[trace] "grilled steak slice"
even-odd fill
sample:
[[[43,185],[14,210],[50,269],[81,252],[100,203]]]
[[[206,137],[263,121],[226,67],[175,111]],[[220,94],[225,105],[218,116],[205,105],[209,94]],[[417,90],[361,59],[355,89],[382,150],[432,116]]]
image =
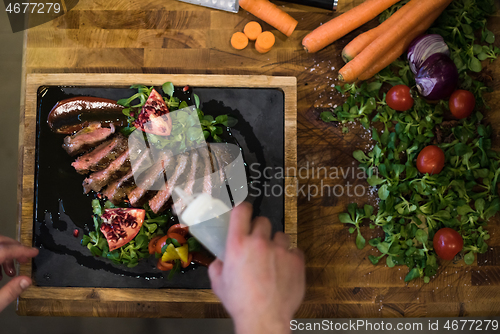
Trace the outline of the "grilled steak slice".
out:
[[[103,195],[109,199],[112,203],[117,204],[123,201],[123,200],[128,193],[136,187],[135,183],[133,181],[134,170],[138,170],[141,165],[149,156],[149,152],[145,151],[134,161],[134,165],[128,171],[125,175],[111,183],[103,192]]]
[[[200,150],[200,154],[202,158],[204,166],[203,175],[203,180],[202,191],[203,193],[212,194],[212,189],[213,185],[212,178],[212,173],[213,169],[210,157],[210,153],[207,148],[201,148]]]
[[[224,168],[231,163],[234,159],[228,148],[227,144],[221,143],[212,143],[208,145],[210,150],[212,154],[212,157],[215,157],[214,165],[216,165],[219,172],[221,185],[225,183],[226,177],[225,173]]]
[[[199,154],[195,151],[191,156],[191,166],[188,176],[187,174],[187,178],[183,191],[188,195],[192,195],[193,193],[193,189],[195,184],[197,173],[200,169],[200,165],[198,163]],[[179,211],[180,213],[185,206],[181,198],[178,198],[174,204],[174,208],[180,207]],[[167,183],[174,183],[169,180],[167,180]]]
[[[64,137],[64,143],[62,146],[66,151],[69,155],[73,156],[77,154],[81,153],[91,148],[96,146],[105,140],[111,135],[115,132],[115,128],[113,124],[110,124],[110,128],[102,128],[100,122],[94,122],[72,135]]]
[[[188,159],[188,155],[183,154],[178,156],[177,163],[175,170],[173,174],[167,181],[165,184],[166,189],[158,191],[158,193],[149,201],[149,205],[153,212],[157,213],[161,211],[165,206],[167,202],[170,198],[173,190],[178,179],[182,174],[187,167]]]
[[[79,174],[86,174],[90,171],[97,171],[106,168],[113,160],[127,149],[127,139],[122,135],[120,134],[101,144],[92,151],[85,154],[79,157],[71,164]]]
[[[114,179],[121,176],[129,170],[130,170],[129,150],[127,150],[124,152],[113,161],[110,163],[108,167],[92,174],[83,181],[84,192],[88,193],[92,190],[96,192],[100,191],[107,184]]]
[[[153,187],[162,177],[165,181],[165,169],[169,167],[172,163],[173,158],[171,152],[166,150],[160,156],[153,166],[152,166],[145,172],[145,176],[135,180],[137,187],[131,191],[128,195],[128,197],[132,206],[140,206],[143,198]]]

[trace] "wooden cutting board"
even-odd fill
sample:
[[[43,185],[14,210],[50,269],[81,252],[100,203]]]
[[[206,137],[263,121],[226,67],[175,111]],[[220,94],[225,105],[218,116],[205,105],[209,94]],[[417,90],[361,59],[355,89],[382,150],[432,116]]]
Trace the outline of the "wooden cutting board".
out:
[[[320,111],[340,103],[344,100],[335,90],[337,71],[343,64],[340,53],[345,44],[358,34],[374,26],[375,21],[369,23],[316,54],[306,54],[299,43],[307,33],[337,14],[324,10],[292,4],[278,3],[299,21],[297,29],[288,39],[265,23],[262,28],[275,32],[276,45],[268,54],[259,54],[251,45],[242,51],[233,50],[229,43],[230,36],[256,18],[241,9],[238,15],[169,0],[119,0],[113,1],[81,0],[75,9],[59,19],[27,31],[24,62],[25,73],[121,73],[214,74],[292,76],[297,77],[297,166],[304,171],[299,177],[299,188],[323,184],[332,187],[336,185],[368,186],[366,182],[349,175],[334,179],[311,173],[314,167],[352,167],[358,164],[352,157],[353,150],[368,148],[370,138],[360,126],[352,125],[348,134],[342,134],[341,128],[321,122],[318,117]],[[381,264],[373,266],[366,257],[377,252],[368,247],[359,252],[345,226],[338,221],[338,216],[353,199],[348,196],[328,196],[319,194],[309,197],[299,192],[298,205],[298,247],[305,251],[307,262],[307,293],[296,317],[371,317],[486,316],[500,314],[500,220],[498,216],[489,223],[491,249],[469,267],[462,263],[442,265],[437,276],[428,285],[419,280],[405,284],[406,267],[388,268]],[[150,301],[132,302],[127,300],[129,291],[82,292],[66,303],[54,302],[49,292],[35,304],[20,298],[19,307],[20,314],[119,316],[219,317],[227,315],[209,292],[200,296],[201,303],[186,302],[178,292],[161,294]],[[487,117],[494,127],[494,146],[500,147],[498,132],[500,101],[500,60],[486,66],[485,73],[494,92],[485,95],[490,107]],[[500,14],[489,19],[489,29],[500,36]],[[363,1],[340,0],[338,5],[341,12]],[[167,296],[178,303],[165,305],[160,299]],[[370,200],[366,198],[355,198],[359,205]],[[20,158],[30,152],[21,146]],[[20,207],[20,213],[28,212],[29,208]],[[500,37],[495,44],[500,47]]]

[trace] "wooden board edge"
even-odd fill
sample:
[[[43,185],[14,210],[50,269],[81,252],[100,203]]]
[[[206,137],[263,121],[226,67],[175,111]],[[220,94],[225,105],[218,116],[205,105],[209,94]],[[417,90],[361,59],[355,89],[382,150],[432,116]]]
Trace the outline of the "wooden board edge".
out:
[[[83,73],[47,74],[33,73],[28,75],[28,81],[36,85],[56,85],[79,86],[106,86],[113,85],[117,87],[127,87],[132,84],[139,83],[147,85],[160,85],[167,81],[171,82],[175,85],[182,85],[220,87],[237,87],[260,88],[264,87],[275,88],[279,88],[292,87],[296,86],[296,78],[284,76],[280,77],[257,75],[215,75],[193,74],[147,74],[137,73],[125,74],[103,73],[104,74],[92,73],[91,74]]]
[[[36,122],[28,122],[29,117],[36,120],[36,102],[38,88],[43,85],[96,86],[127,86],[137,82],[154,85],[160,85],[166,81],[170,81],[177,85],[183,85],[219,87],[265,87],[282,89],[285,95],[285,128],[289,128],[285,133],[286,142],[285,155],[285,163],[290,167],[296,167],[296,108],[297,102],[296,77],[287,77],[204,75],[137,74],[133,75],[125,74],[121,75],[111,74],[27,74],[21,111],[20,132],[20,156],[19,197],[18,239],[28,246],[27,239],[32,240],[34,197],[30,201],[26,196],[29,192],[23,167],[30,163],[34,164],[35,155],[27,154],[27,149],[34,149],[36,137],[24,135],[32,129],[36,132]],[[221,304],[211,290],[169,289],[116,289],[94,288],[59,288],[31,286],[21,296],[18,300],[18,315],[34,315],[33,310],[27,305],[33,305],[32,301],[39,300],[51,301],[51,306],[75,300],[83,301],[120,302],[142,302],[175,303],[184,302]],[[297,247],[297,203],[295,187],[296,180],[287,178],[284,182],[292,188],[290,192],[293,196],[285,197],[285,232],[290,235],[292,246]],[[20,273],[31,277],[31,263],[21,265]],[[22,215],[23,211],[27,206],[31,207],[31,218]]]

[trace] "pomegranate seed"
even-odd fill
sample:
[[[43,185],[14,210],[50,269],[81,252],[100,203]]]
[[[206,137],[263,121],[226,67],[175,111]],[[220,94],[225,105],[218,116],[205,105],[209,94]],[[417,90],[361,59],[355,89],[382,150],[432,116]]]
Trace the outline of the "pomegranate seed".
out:
[[[74,229],[73,234],[73,235],[76,239],[79,235],[79,230],[78,229]]]
[[[190,88],[190,87],[191,86],[187,85],[183,88],[183,92],[187,92]]]

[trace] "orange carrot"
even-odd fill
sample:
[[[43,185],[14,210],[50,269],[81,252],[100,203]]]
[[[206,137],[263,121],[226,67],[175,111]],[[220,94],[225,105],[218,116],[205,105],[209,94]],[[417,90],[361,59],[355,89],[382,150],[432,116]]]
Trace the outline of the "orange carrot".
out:
[[[379,36],[383,33],[388,30],[407,13],[412,9],[416,2],[409,2],[397,11],[382,23],[376,27],[366,32],[359,35],[355,38],[348,44],[344,48],[342,52],[342,58],[346,63],[353,59],[357,55],[366,47]]]
[[[244,33],[248,38],[248,39],[253,41],[257,39],[258,36],[262,33],[262,29],[261,25],[257,22],[255,21],[251,21],[246,24],[244,28]]]
[[[320,26],[304,37],[302,44],[307,52],[312,53],[317,52],[345,35],[374,18],[383,11],[399,1],[401,0],[367,0],[361,4]]]
[[[410,34],[406,36],[404,40],[399,41],[394,48],[379,61],[373,65],[359,77],[359,80],[368,80],[383,69],[388,66],[405,52],[410,44],[413,40],[415,38],[426,31],[444,10],[446,7],[446,5],[428,17],[417,26]]]
[[[241,8],[242,8],[274,27],[287,36],[291,35],[298,23],[298,21],[293,18],[289,15],[267,0],[240,0],[239,3]]]
[[[275,36],[269,31],[265,31],[257,37],[255,44],[256,50],[261,53],[265,53],[269,51],[275,43]]]
[[[347,82],[354,82],[372,65],[386,56],[398,41],[402,40],[415,29],[418,24],[437,11],[444,6],[449,4],[453,0],[410,0],[416,3],[411,12],[407,13],[397,22],[393,25],[392,29],[388,30],[377,38],[352,60],[339,70],[339,80]]]
[[[237,32],[233,34],[231,38],[231,44],[235,49],[240,50],[244,49],[248,44],[248,38],[244,33],[240,32]]]

